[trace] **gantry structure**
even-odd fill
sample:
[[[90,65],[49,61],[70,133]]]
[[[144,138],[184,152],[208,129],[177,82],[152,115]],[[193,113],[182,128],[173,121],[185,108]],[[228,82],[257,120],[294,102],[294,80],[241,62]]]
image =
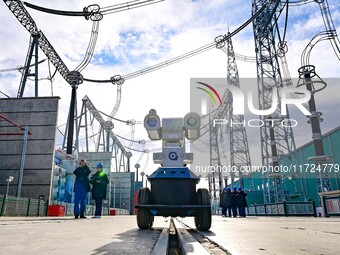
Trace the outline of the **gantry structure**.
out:
[[[221,159],[226,157],[226,152],[229,151],[230,169],[234,169],[223,176],[221,171],[218,171],[216,177],[214,173],[208,175],[209,185],[211,191],[212,197],[216,198],[216,186],[215,182],[217,176],[218,177],[218,188],[219,192],[222,192],[223,187],[228,185],[228,179],[233,187],[235,178],[238,178],[240,186],[244,187],[244,176],[240,170],[243,167],[251,167],[251,162],[248,142],[246,130],[244,123],[244,114],[234,114],[233,107],[233,99],[232,94],[227,88],[223,94],[222,105],[215,110],[214,114],[210,114],[209,128],[210,140],[210,165],[222,167]],[[223,48],[227,55],[227,78],[226,83],[233,86],[240,88],[240,83],[239,74],[236,61],[236,56],[231,37],[225,43],[221,43],[217,38],[218,43],[216,45],[217,48]],[[226,119],[229,124],[227,125],[214,125],[214,119]],[[223,183],[223,178],[225,181],[224,186]],[[228,148],[223,148],[227,145]],[[227,143],[224,142],[226,138]],[[252,189],[254,187],[247,187]]]
[[[325,82],[315,73],[315,67],[309,64],[309,60],[311,51],[317,42],[325,40],[330,40],[333,48],[339,59],[340,43],[331,16],[327,0],[303,0],[294,2],[274,0],[275,1],[257,0],[252,0],[252,14],[256,13],[261,8],[267,4],[267,8],[253,21],[253,27],[255,46],[257,73],[257,83],[259,94],[258,99],[260,110],[271,109],[273,101],[273,92],[278,94],[283,87],[288,87],[293,85],[289,73],[285,56],[288,50],[288,46],[285,40],[288,16],[288,8],[291,6],[311,3],[318,4],[322,15],[325,27],[325,31],[318,33],[311,41],[303,52],[301,59],[302,67],[298,69],[299,75],[299,80],[297,87],[305,86],[311,93],[311,98],[307,106],[312,115],[308,116],[308,123],[310,123],[312,128],[312,135],[315,152],[315,155],[308,160],[314,161],[318,165],[325,163],[331,156],[325,154],[321,138],[320,118],[321,113],[316,111],[314,94],[326,87]],[[286,127],[282,125],[272,125],[272,120],[289,120],[289,112],[287,108],[286,115],[281,115],[281,110],[278,106],[273,114],[260,116],[260,120],[267,124],[260,128],[262,165],[265,166],[278,167],[281,159],[288,159],[290,165],[296,165],[296,157],[294,154],[296,149],[293,131],[291,126]],[[270,174],[265,174],[263,177],[264,203],[281,202],[285,199],[283,185],[283,175],[277,170]],[[318,180],[318,192],[328,191],[331,189],[329,180],[326,173],[320,173]],[[283,34],[280,33],[279,22],[279,17],[286,9],[286,19]],[[315,84],[321,84],[321,87],[317,89]]]
[[[278,31],[278,14],[282,6],[281,1],[272,1],[272,4],[268,6],[264,12],[253,21],[253,28],[255,44],[258,94],[259,110],[271,109],[273,102],[273,93],[279,93],[281,88],[284,86],[276,47],[276,40]],[[274,120],[280,120],[289,119],[289,113],[287,108],[287,115],[283,116],[278,103],[274,112],[269,115],[260,115],[261,123],[265,123],[260,127],[261,159],[262,166],[270,167],[278,169],[280,158],[286,157],[290,157],[296,148],[292,127],[288,127],[269,121]],[[276,169],[273,173],[263,175],[263,191],[265,203],[280,202],[284,199],[283,178],[282,173]],[[252,11],[254,13],[269,1],[264,0],[252,0]]]

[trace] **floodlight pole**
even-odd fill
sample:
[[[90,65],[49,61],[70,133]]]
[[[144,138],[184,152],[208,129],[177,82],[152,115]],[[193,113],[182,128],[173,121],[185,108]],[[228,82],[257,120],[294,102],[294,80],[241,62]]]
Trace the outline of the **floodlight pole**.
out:
[[[11,183],[14,179],[14,177],[13,176],[9,176],[6,180],[7,184],[6,193],[6,198],[8,196],[9,192],[9,187],[10,181]]]

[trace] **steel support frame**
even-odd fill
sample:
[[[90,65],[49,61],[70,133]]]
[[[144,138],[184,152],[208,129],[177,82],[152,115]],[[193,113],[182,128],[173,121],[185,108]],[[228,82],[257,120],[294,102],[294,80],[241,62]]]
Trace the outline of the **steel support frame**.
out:
[[[33,76],[34,74],[35,80],[35,97],[38,97],[38,44],[39,36],[40,35],[36,34],[35,35],[31,35],[30,40],[28,51],[25,62],[24,67],[25,67],[22,73],[22,75],[17,95],[18,98],[23,96],[28,76]],[[34,67],[35,71],[33,74],[30,74],[30,67],[33,55],[35,56],[35,63]]]
[[[125,172],[130,170],[129,165],[130,163],[129,158],[131,157],[114,133],[110,130],[109,132],[104,129],[104,125],[106,121],[104,119],[88,97],[86,95],[82,100],[82,104],[81,111],[79,117],[75,117],[76,122],[76,137],[75,141],[74,148],[79,151],[79,137],[81,133],[81,130],[84,130],[85,136],[85,147],[87,153],[90,150],[89,145],[89,132],[88,127],[94,123],[94,120],[98,122],[100,126],[100,131],[97,135],[99,136],[102,143],[95,144],[95,151],[99,152],[110,151],[112,152],[112,157],[114,161],[115,171],[120,172]],[[66,138],[64,138],[63,149],[66,148],[65,143]],[[107,140],[109,134],[110,141]]]
[[[249,146],[247,136],[245,125],[244,115],[237,115],[233,114],[233,101],[232,94],[227,90],[224,96],[226,99],[226,110],[228,123],[233,123],[229,129],[230,155],[230,166],[236,168],[238,171],[239,185],[244,188],[244,177],[239,168],[247,166],[251,167],[251,162],[249,150]],[[238,69],[237,67],[235,54],[233,46],[232,39],[228,39],[227,44],[228,64],[227,81],[229,84],[240,88],[240,83]],[[255,188],[252,180],[250,188]]]
[[[258,98],[260,110],[268,109],[272,106],[273,88],[277,88],[278,94],[283,85],[280,68],[277,55],[275,38],[277,31],[274,25],[278,23],[276,13],[280,6],[280,1],[273,1],[262,14],[254,20],[253,24],[257,69]],[[273,167],[279,165],[279,159],[283,157],[290,157],[291,153],[295,151],[295,144],[293,132],[291,127],[284,127],[280,125],[272,125],[266,120],[271,119],[276,119],[281,121],[289,118],[288,108],[286,117],[281,115],[281,110],[278,106],[274,113],[269,116],[260,115],[260,120],[266,124],[260,127],[262,166]],[[278,172],[271,176],[263,176],[264,203],[278,202],[282,202],[284,198],[284,192],[282,182],[282,174]],[[252,0],[253,13],[260,9],[263,5],[267,4],[267,0]]]
[[[218,170],[219,188],[218,186],[219,195],[222,192],[223,184],[221,169],[221,164],[219,147],[218,136],[218,132],[219,128],[220,127],[216,126],[214,128],[212,124],[210,124],[209,132],[210,138],[210,166],[212,167],[216,167]],[[211,178],[212,184],[212,192],[211,197],[215,199],[217,198],[216,191],[215,172],[216,171],[212,172],[212,180]],[[213,122],[213,115],[210,115],[210,123],[214,123]]]

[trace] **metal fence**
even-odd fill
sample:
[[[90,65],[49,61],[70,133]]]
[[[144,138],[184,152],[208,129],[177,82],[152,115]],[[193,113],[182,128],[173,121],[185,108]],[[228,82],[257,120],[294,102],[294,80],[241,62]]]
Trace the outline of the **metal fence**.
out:
[[[268,204],[264,204],[258,205],[256,204],[248,207],[247,210],[247,214],[250,216],[312,216],[316,217],[316,211],[315,204],[312,200],[312,202],[287,202]]]
[[[110,211],[115,210],[114,215],[130,215],[130,214],[129,210],[125,209],[117,208],[113,208],[103,207],[102,210],[102,215],[110,215]],[[62,203],[58,205],[62,205],[65,206],[65,216],[72,216],[74,215],[73,210],[74,204],[72,203]],[[94,215],[95,211],[95,206],[93,205],[86,205],[85,210],[85,215]]]
[[[27,198],[18,198],[14,196],[12,196],[0,195],[0,216],[46,216],[47,214],[47,208],[48,202],[43,200]]]
[[[48,207],[49,203],[45,200],[34,199],[30,198],[18,198],[14,196],[8,196],[0,194],[0,216],[19,216],[24,217],[33,216],[37,217],[38,216],[48,216]],[[131,213],[126,209],[102,207],[102,215],[128,215]],[[65,206],[65,216],[74,216],[73,211],[74,203],[59,203],[57,204]],[[88,215],[94,215],[95,209],[95,205],[86,205],[85,214]]]

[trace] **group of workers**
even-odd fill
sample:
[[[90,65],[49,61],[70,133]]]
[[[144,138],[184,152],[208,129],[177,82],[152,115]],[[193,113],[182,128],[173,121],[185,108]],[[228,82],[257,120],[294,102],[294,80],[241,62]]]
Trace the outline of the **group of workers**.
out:
[[[107,187],[109,180],[106,174],[103,170],[103,163],[98,163],[96,167],[96,173],[90,177],[91,171],[87,165],[86,159],[82,159],[79,163],[79,167],[76,168],[73,173],[76,177],[73,190],[75,195],[74,198],[74,215],[75,219],[82,218],[86,218],[85,213],[85,202],[88,192],[92,191],[92,197],[95,201],[95,215],[91,218],[101,218],[102,207],[102,203],[103,199],[106,199]]]
[[[246,198],[247,194],[244,192],[242,187],[236,188],[238,187],[233,187],[233,189],[232,189],[228,187],[223,189],[222,193],[220,195],[220,206],[222,209],[222,217],[227,217],[227,212],[229,217],[237,217],[238,215],[241,217],[246,217],[245,207],[246,208],[247,207],[247,203]]]

